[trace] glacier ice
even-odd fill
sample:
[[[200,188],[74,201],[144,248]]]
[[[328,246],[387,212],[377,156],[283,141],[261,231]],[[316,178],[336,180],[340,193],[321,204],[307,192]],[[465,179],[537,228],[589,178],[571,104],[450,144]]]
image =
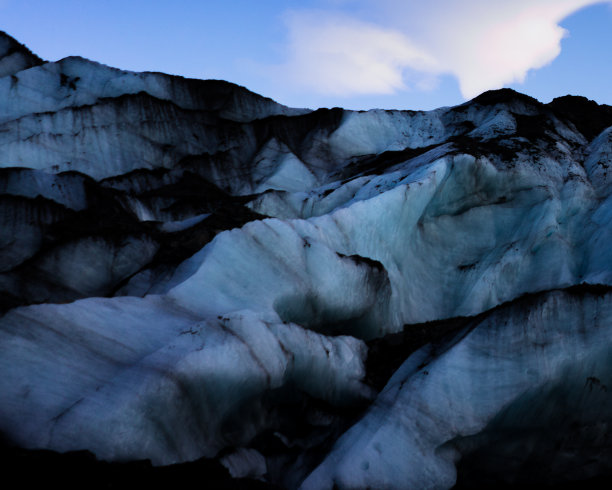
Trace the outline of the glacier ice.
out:
[[[230,83],[122,71],[77,57],[46,63],[0,32],[0,401],[0,434],[20,446],[64,451],[87,449],[106,460],[148,459],[159,465],[210,457],[218,459],[237,479],[246,476],[292,488],[446,488],[479,480],[491,485],[550,478],[583,479],[610,473],[607,387],[612,385],[610,322],[612,198],[608,170],[612,156],[612,109],[581,98],[564,97],[547,104],[509,90],[488,92],[464,104],[430,111],[362,111],[290,109]],[[550,424],[537,414],[548,414],[561,430],[551,435]],[[375,346],[385,346],[389,351],[374,355]]]
[[[259,412],[266,409],[262,398],[266,392],[291,384],[311,395],[341,405],[370,396],[370,391],[361,383],[365,345],[350,337],[324,337],[294,325],[261,321],[256,314],[247,310],[204,321],[161,297],[148,299],[130,298],[107,300],[91,298],[67,305],[44,305],[11,311],[3,319],[1,363],[4,374],[1,384],[4,401],[0,418],[3,428],[20,420],[8,433],[19,443],[29,447],[50,447],[65,451],[88,447],[100,457],[115,460],[148,458],[158,464],[197,459],[203,455],[212,456],[225,446],[245,444],[264,426],[271,423]],[[25,387],[17,379],[27,380]],[[79,365],[90,369],[73,369]]]
[[[15,40],[5,33],[0,31],[0,77],[14,76],[15,74],[32,67],[42,64],[44,61],[34,54],[26,47]]]
[[[484,319],[474,321],[448,341],[436,347],[427,346],[409,357],[391,378],[363,419],[346,432],[320,466],[304,481],[301,488],[414,488],[450,488],[456,481],[455,464],[461,457],[456,440],[479,434],[497,414],[511,406],[516,410],[524,403],[538,403],[553,413],[557,403],[565,403],[581,412],[587,411],[590,424],[607,424],[611,406],[610,397],[600,395],[612,380],[610,333],[611,294],[574,293],[557,291],[537,298],[528,298],[501,308]],[[586,461],[579,446],[574,453],[560,456],[589,475]],[[520,459],[522,454],[506,449],[512,454],[509,461]],[[603,461],[600,466],[609,471],[609,462]],[[598,402],[602,405],[589,410],[589,404]],[[604,425],[600,434],[609,442]],[[533,410],[523,407],[533,417]],[[556,387],[547,392],[548,385]]]

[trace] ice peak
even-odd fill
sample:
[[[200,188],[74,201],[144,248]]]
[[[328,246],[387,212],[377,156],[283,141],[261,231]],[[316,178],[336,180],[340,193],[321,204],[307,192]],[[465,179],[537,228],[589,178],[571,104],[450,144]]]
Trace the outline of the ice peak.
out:
[[[469,102],[470,104],[477,103],[481,105],[493,105],[503,103],[507,104],[519,101],[525,104],[541,107],[542,103],[534,98],[511,89],[507,88],[501,88],[503,89],[491,90],[484,92],[473,99]]]
[[[0,77],[12,75],[22,70],[45,63],[44,61],[32,52],[24,45],[18,42],[4,31],[0,31]]]

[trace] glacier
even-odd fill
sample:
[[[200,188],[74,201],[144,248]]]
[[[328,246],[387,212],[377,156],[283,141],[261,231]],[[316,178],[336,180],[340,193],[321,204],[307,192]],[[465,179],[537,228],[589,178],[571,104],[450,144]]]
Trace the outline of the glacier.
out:
[[[124,71],[74,56],[54,62],[42,60],[4,32],[0,34],[0,398],[0,434],[11,446],[64,452],[90,450],[99,460],[123,462],[147,459],[159,467],[208,458],[226,467],[228,476],[288,488],[434,488],[586,482],[611,475],[612,301],[612,175],[612,108],[572,95],[544,103],[508,89],[485,93],[461,105],[431,111],[310,109],[289,108],[228,82]]]

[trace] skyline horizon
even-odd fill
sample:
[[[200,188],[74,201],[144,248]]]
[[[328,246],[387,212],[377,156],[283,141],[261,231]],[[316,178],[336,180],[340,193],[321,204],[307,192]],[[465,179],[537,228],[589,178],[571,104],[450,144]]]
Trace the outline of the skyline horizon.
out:
[[[55,11],[60,21],[58,29],[50,34],[41,28],[42,11],[31,23],[18,16],[21,5],[11,0],[0,0],[0,29],[43,59],[54,62],[69,56],[79,56],[111,67],[134,72],[150,71],[197,79],[224,80],[291,107],[312,109],[338,107],[353,110],[385,109],[426,110],[459,105],[488,90],[509,88],[534,98],[545,104],[558,97],[569,95],[584,97],[601,105],[612,105],[612,94],[604,83],[612,73],[612,60],[604,48],[612,42],[612,10],[610,1],[564,0],[561,4],[584,5],[558,21],[558,53],[547,54],[551,61],[537,61],[542,67],[524,69],[526,61],[518,60],[522,67],[516,68],[511,75],[525,80],[501,83],[477,79],[471,89],[461,86],[462,74],[454,75],[438,67],[420,72],[393,59],[387,65],[379,67],[386,79],[371,79],[363,59],[356,60],[360,65],[342,67],[346,72],[332,74],[318,86],[312,85],[327,76],[327,72],[306,74],[310,88],[303,84],[289,68],[299,74],[313,65],[311,53],[299,64],[300,56],[289,65],[278,64],[287,57],[286,51],[293,41],[283,38],[282,24],[299,23],[298,29],[319,29],[308,10],[292,11],[292,20],[287,20],[287,9],[300,2],[290,1],[280,9],[278,1],[268,2],[261,12],[239,11],[239,25],[251,14],[255,15],[237,37],[236,32],[226,29],[219,20],[228,20],[227,7],[199,6],[190,1],[181,2],[192,6],[179,14],[202,12],[210,14],[209,25],[217,24],[217,31],[192,31],[192,24],[186,23],[182,33],[180,24],[165,20],[167,29],[158,29],[163,8],[155,3],[140,24],[134,24],[135,11],[123,11],[122,21],[94,16],[102,11],[91,6],[82,6],[68,18]],[[359,15],[357,6],[369,5],[369,0],[308,0],[309,7],[352,8],[356,20]],[[405,41],[396,31],[384,31],[380,28],[371,32],[371,39],[389,39],[393,48]],[[335,53],[340,64],[355,57],[345,50],[351,48],[340,44]],[[373,25],[359,21],[355,26],[367,36]],[[344,23],[335,11],[317,11]],[[416,51],[412,54],[400,53],[412,64]],[[397,7],[396,0],[384,0],[382,4]],[[436,0],[438,4],[457,5],[449,0]],[[103,37],[105,32],[114,30],[120,35]],[[61,3],[62,7],[79,4],[70,0]],[[348,20],[346,36],[352,35],[349,28],[354,20]],[[549,6],[550,0],[537,0],[540,4]],[[38,0],[33,0],[26,3],[46,5]],[[110,0],[104,5],[119,4],[116,0]],[[231,4],[248,4],[240,0],[234,0]],[[383,53],[386,44],[373,54]],[[61,25],[76,27],[72,29],[61,29]],[[141,1],[129,3],[131,9]],[[473,5],[481,0],[470,0]]]

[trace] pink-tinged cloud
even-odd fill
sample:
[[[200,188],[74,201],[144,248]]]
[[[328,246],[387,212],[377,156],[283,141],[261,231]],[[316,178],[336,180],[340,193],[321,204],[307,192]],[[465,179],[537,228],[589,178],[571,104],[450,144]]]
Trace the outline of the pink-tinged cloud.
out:
[[[554,60],[561,53],[561,41],[568,33],[558,25],[565,18],[583,7],[604,2],[588,0],[431,0],[427,2],[392,0],[356,0],[351,2],[330,0],[330,6],[351,4],[359,6],[358,14],[334,11],[293,11],[285,17],[290,36],[287,45],[287,61],[277,73],[280,79],[299,90],[329,95],[389,94],[412,88],[421,89],[431,83],[432,76],[451,74],[457,78],[463,97],[470,98],[484,91],[524,80],[529,70],[541,68]]]

